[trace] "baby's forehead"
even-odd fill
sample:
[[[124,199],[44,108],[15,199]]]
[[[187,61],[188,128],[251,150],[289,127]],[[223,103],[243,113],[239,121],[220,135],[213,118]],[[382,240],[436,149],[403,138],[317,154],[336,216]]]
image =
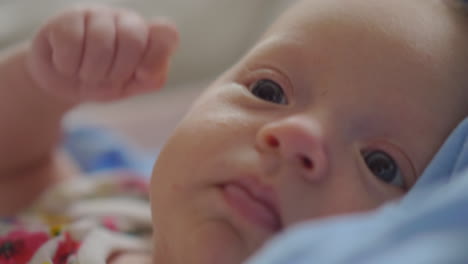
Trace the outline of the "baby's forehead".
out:
[[[301,0],[295,2],[285,14],[277,20],[272,29],[282,29],[285,27],[302,27],[304,26],[315,27],[320,25],[325,26],[351,26],[357,23],[361,26],[366,25],[369,27],[404,25],[408,27],[418,23],[423,22],[427,24],[433,22],[427,18],[436,18],[448,14],[444,11],[447,6],[446,2],[451,1],[456,2],[456,0],[395,0],[389,1],[367,0]]]
[[[346,57],[351,53],[364,55],[356,58],[370,64],[372,59],[379,61],[387,60],[407,66],[411,64],[411,76],[427,75],[433,76],[444,87],[453,87],[459,91],[461,83],[468,84],[467,74],[461,74],[459,69],[468,69],[468,21],[468,16],[459,16],[447,2],[453,0],[394,0],[390,1],[370,0],[302,0],[297,2],[274,23],[249,54],[246,61],[251,61],[258,57],[273,60],[278,56],[287,58],[295,68],[307,67],[310,58],[325,61],[335,60],[338,64],[342,56]],[[292,53],[298,54],[299,59],[293,60]],[[294,43],[285,49],[283,43]],[[395,74],[402,71],[396,69]]]
[[[447,2],[456,0],[394,0],[390,1],[368,0],[302,0],[297,2],[274,23],[263,37],[262,40],[277,36],[277,38],[299,39],[306,42],[315,44],[321,40],[326,39],[341,41],[346,40],[347,35],[350,42],[365,38],[393,41],[399,45],[405,46],[415,51],[424,53],[428,56],[453,56],[455,45],[464,46],[468,45],[468,35],[466,31],[468,27],[468,21],[461,21]],[[307,46],[313,49],[315,45]],[[453,54],[447,54],[451,49]],[[441,58],[447,62],[448,58]]]

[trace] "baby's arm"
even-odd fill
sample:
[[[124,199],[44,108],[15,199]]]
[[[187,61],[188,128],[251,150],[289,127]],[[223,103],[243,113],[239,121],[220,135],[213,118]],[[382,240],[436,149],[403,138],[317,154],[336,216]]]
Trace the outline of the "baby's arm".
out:
[[[97,6],[71,8],[50,19],[38,32],[32,42],[3,53],[0,60],[0,215],[13,213],[30,202],[52,181],[59,179],[62,173],[55,148],[60,138],[61,128],[61,120],[65,112],[77,104],[86,101],[110,101],[161,88],[165,82],[170,54],[177,44],[178,38],[177,32],[173,26],[165,22],[147,22],[134,13],[126,10]]]

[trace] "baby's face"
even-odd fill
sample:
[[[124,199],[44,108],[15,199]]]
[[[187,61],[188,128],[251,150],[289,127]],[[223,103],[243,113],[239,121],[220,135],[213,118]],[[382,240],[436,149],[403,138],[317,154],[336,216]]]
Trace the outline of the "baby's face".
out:
[[[280,19],[242,60],[217,80],[194,104],[161,153],[153,174],[152,197],[157,263],[238,264],[280,230],[302,221],[374,209],[386,202],[401,197],[411,188],[445,138],[463,116],[461,93],[463,72],[457,70],[464,66],[461,58],[466,42],[460,35],[461,27],[447,8],[438,1],[417,0],[373,1],[308,0],[300,2]]]

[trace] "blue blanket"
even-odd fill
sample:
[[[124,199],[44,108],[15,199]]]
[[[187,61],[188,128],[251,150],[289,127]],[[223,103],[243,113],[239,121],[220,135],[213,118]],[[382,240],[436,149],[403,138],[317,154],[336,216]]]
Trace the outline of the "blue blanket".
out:
[[[421,264],[468,264],[468,118],[457,127],[407,196],[399,202],[389,204],[376,211],[364,214],[359,214],[303,224],[286,231],[271,242],[247,263],[252,264],[363,264],[369,263],[388,264],[402,263]]]
[[[147,153],[138,148],[134,145],[128,142],[128,138],[120,135],[103,127],[95,126],[79,126],[77,127],[67,127],[65,135],[62,144],[66,152],[71,155],[85,175],[94,175],[94,173],[111,170],[128,170],[139,173],[142,177],[149,178],[159,150],[154,150],[153,153]]]

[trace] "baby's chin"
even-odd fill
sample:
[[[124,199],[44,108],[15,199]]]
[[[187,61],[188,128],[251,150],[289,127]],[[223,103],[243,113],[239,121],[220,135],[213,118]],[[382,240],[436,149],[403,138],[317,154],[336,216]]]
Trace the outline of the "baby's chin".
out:
[[[154,264],[162,263],[169,264],[239,264],[243,263],[249,257],[247,246],[241,237],[227,224],[223,221],[217,221],[204,224],[181,238],[179,233],[168,242],[168,245],[158,248],[158,240],[155,241],[156,249],[155,248]],[[170,234],[165,234],[167,238]]]
[[[246,247],[245,243],[238,234],[232,230],[229,226],[224,223],[210,223],[203,227],[200,227],[193,235],[193,239],[187,251],[188,255],[185,263],[198,264],[240,264],[247,258]]]

